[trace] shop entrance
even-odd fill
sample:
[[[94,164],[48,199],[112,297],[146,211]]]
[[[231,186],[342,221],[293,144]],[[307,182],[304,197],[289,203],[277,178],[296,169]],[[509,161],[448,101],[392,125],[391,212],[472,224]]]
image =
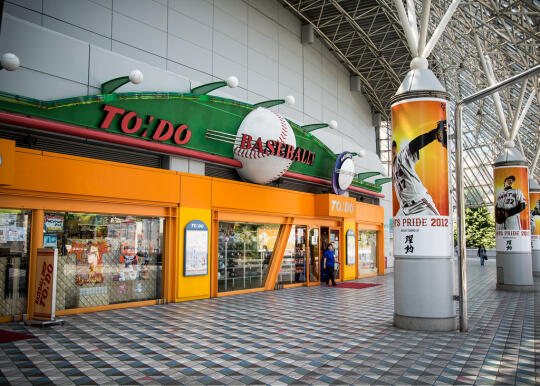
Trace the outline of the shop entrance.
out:
[[[321,234],[319,246],[320,264],[319,263],[322,280],[326,279],[325,278],[325,273],[323,270],[323,262],[324,252],[329,244],[332,243],[334,247],[335,255],[335,260],[336,262],[334,276],[336,280],[340,278],[340,261],[339,256],[340,242],[339,244],[340,239],[339,234],[340,232],[338,228],[326,227],[320,227],[320,234]]]
[[[319,228],[310,228],[309,239],[309,280],[310,284],[319,284],[321,280],[320,272],[321,274],[320,251],[319,241],[320,239],[319,235],[320,231]]]

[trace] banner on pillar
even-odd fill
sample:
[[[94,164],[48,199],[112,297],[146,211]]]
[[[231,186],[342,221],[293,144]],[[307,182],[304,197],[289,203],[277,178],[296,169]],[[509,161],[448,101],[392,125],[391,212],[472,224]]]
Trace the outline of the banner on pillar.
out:
[[[530,252],[531,244],[531,239],[528,198],[528,178],[527,167],[523,166],[503,166],[494,168],[495,213],[496,241],[496,250],[502,252]]]
[[[530,226],[532,246],[532,250],[540,250],[540,192],[531,192],[529,196],[530,196],[530,204],[531,208],[530,215]]]
[[[392,128],[393,132],[392,155],[394,250],[394,255],[420,257],[446,257],[451,256],[452,225],[449,213],[447,134],[446,113],[446,101],[442,99],[426,99],[422,98],[402,101],[392,105]]]

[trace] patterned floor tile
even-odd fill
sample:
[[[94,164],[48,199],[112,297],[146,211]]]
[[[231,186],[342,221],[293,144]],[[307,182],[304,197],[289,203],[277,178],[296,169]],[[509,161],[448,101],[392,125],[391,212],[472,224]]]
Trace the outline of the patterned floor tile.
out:
[[[483,269],[477,264],[468,264],[469,333],[449,332],[443,333],[399,330],[393,327],[393,274],[361,280],[382,285],[361,290],[320,287],[298,288],[181,303],[67,316],[65,325],[46,329],[30,328],[16,322],[1,326],[13,331],[32,334],[37,338],[0,345],[0,383],[67,384],[284,384],[491,384],[500,383],[532,385],[540,383],[540,292],[520,293],[495,290],[496,263],[490,261]],[[320,314],[321,305],[331,297],[333,306],[331,311]]]

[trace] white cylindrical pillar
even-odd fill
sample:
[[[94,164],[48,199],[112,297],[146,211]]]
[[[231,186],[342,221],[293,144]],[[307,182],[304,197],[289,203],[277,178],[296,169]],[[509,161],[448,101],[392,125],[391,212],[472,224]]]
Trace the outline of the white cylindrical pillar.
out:
[[[505,148],[494,164],[494,178],[496,237],[497,289],[523,291],[534,290],[532,271],[531,238],[529,215],[529,197],[528,170],[526,163],[521,154],[516,148]]]
[[[533,276],[540,276],[540,186],[537,181],[531,178],[529,181],[529,194],[530,216],[531,239],[532,255],[532,264]]]
[[[449,177],[446,114],[448,95],[433,73],[427,67],[427,62],[418,65],[409,72],[392,101],[393,161],[393,216],[395,269],[394,274],[394,325],[399,328],[418,330],[449,331],[457,328],[454,280],[454,264],[452,254],[452,223],[450,215]]]

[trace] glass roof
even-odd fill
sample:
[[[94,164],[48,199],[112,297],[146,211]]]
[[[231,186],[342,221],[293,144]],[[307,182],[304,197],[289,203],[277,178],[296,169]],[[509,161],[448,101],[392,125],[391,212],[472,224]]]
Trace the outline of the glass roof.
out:
[[[428,59],[431,68],[451,96],[449,113],[450,127],[453,127],[453,105],[459,100],[489,86],[488,80],[480,60],[479,48],[491,63],[495,81],[501,81],[539,64],[540,24],[540,0],[507,1],[503,0],[469,0],[461,2],[444,32]],[[389,122],[390,101],[410,68],[411,57],[393,0],[279,0],[305,24],[311,24],[319,38],[351,72],[361,78],[364,93],[372,106],[373,112],[381,112],[384,121]],[[493,173],[491,165],[503,149],[504,139],[501,120],[503,115],[509,131],[520,116],[525,105],[530,104],[516,137],[516,146],[522,153],[530,168],[539,156],[540,142],[539,102],[540,96],[540,80],[538,76],[529,79],[522,92],[523,84],[517,84],[499,93],[503,114],[499,114],[493,96],[465,107],[463,116],[464,178],[465,194],[468,206],[493,205]],[[432,0],[428,40],[452,1]],[[391,135],[391,124],[382,124],[380,130],[381,161],[389,163],[389,139]],[[416,14],[419,21],[423,2],[415,0]],[[540,181],[540,168],[537,164],[531,174]]]

